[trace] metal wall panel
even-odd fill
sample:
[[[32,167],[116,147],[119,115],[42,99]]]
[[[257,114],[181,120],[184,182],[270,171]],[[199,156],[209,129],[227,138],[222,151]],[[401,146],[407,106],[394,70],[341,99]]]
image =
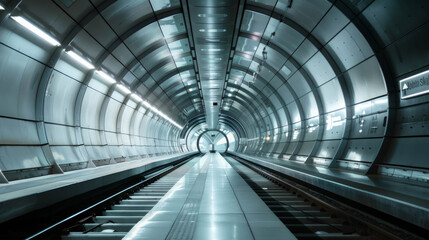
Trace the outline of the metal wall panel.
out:
[[[307,119],[305,122],[305,132],[304,141],[313,141],[317,139],[319,131],[321,131],[322,130],[319,125],[319,117],[313,117],[315,118]]]
[[[385,163],[389,164],[410,167],[423,168],[428,169],[429,165],[428,161],[427,161],[429,153],[429,148],[427,147],[429,143],[429,137],[410,137],[408,138],[395,138],[392,140],[392,144],[387,155],[388,159]]]
[[[346,150],[342,158],[348,160],[357,161],[372,162],[375,158],[378,153],[379,147],[381,143],[382,139],[360,139],[358,140],[349,140],[347,145]]]
[[[293,55],[293,58],[301,65],[308,61],[318,50],[308,39],[305,39]]]
[[[345,123],[345,118],[346,114],[345,109],[340,109],[342,110],[335,111],[324,115],[324,123],[325,121],[323,136],[322,138],[325,140],[340,139],[341,139],[344,133]]]
[[[363,13],[369,24],[373,27],[384,46],[388,45],[405,35],[409,33],[410,29],[415,29],[421,26],[421,24],[427,22],[429,18],[426,11],[429,7],[429,2],[424,0],[416,0],[411,3],[406,1],[398,1],[392,2],[388,0],[377,0],[368,7]]]
[[[282,23],[278,27],[277,31],[276,32],[276,36],[273,37],[272,41],[284,51],[290,55],[296,50],[305,38],[304,36],[294,29],[288,25]],[[273,24],[269,24],[273,27],[272,28],[265,31],[266,35],[265,38],[269,38],[271,33],[277,29],[274,28],[278,25],[278,20],[271,18],[270,22],[273,22]]]
[[[152,14],[152,9],[149,0],[138,0],[132,1],[122,0],[118,0],[102,12],[102,14],[107,20],[107,21],[118,34],[122,34],[124,32],[129,29],[129,26],[133,26],[142,21],[147,16]],[[122,11],[118,11],[119,8]]]
[[[45,95],[45,106],[44,111],[45,121],[50,122],[70,125],[74,124],[74,108],[77,95],[81,84],[65,75],[58,72],[53,72],[51,79],[47,88],[47,92]]]
[[[318,89],[324,108],[325,112],[329,112],[337,110],[345,107],[345,103],[343,93],[337,78],[334,79],[319,87]]]
[[[2,76],[0,79],[0,95],[4,100],[0,101],[0,115],[5,116],[28,119],[35,119],[35,105],[37,88],[43,69],[43,65],[13,50],[2,45],[0,45],[0,75]]]
[[[83,53],[85,54],[81,54],[91,59],[97,59],[104,50],[104,48],[94,39],[93,39],[91,35],[84,31],[80,31],[73,40],[71,44],[74,48]]]
[[[258,36],[262,36],[263,34],[264,33],[259,30],[261,29],[265,29],[265,27],[268,23],[269,19],[269,16],[258,13],[252,11],[246,10],[245,12],[244,10],[243,21],[242,19],[243,24],[241,26],[241,31],[249,32],[253,34]]]
[[[106,131],[105,133],[106,139],[108,145],[119,145],[118,141],[117,134],[116,132],[110,132]]]
[[[331,140],[329,141],[321,141],[321,142],[318,149],[314,155],[314,157],[324,158],[328,158],[329,159],[333,158],[337,150],[340,143],[340,140]]]
[[[326,44],[327,43],[344,27],[349,23],[349,19],[337,8],[333,6],[328,12],[322,19],[318,25],[315,28],[312,33],[322,44]]]
[[[100,15],[96,15],[85,27],[85,30],[89,32],[100,44],[107,48],[116,38],[115,34]]]
[[[0,129],[0,145],[9,144],[39,144],[39,140],[35,122],[25,121],[7,118],[0,117],[0,126],[2,126]]]
[[[48,142],[52,145],[78,145],[78,141],[76,135],[76,129],[73,127],[69,127],[60,125],[50,124],[45,124],[46,132],[48,140]]]
[[[108,159],[110,158],[109,151],[107,146],[85,146],[86,151],[88,155],[88,158],[92,160]]]
[[[374,54],[371,48],[366,40],[363,36],[355,26],[354,24],[350,24],[339,33],[330,41],[326,47],[330,53],[336,60],[342,70],[347,70],[373,55]]]
[[[105,119],[105,126],[102,127],[107,131],[109,131],[116,132],[117,124],[117,117],[122,104],[114,100],[110,99],[106,110]]]
[[[135,110],[133,108],[126,106],[124,106],[123,114],[119,117],[121,117],[121,122],[120,126],[118,126],[120,129],[121,133],[130,134],[131,123],[131,119],[133,114]]]
[[[130,48],[133,53],[139,54],[143,52],[147,47],[158,41],[162,41],[162,35],[161,31],[158,26],[158,23],[152,23],[139,30],[132,35],[123,41]]]
[[[300,72],[296,72],[288,81],[288,82],[292,88],[295,92],[297,96],[297,97],[301,97],[311,91],[311,90],[306,81]]]
[[[65,164],[82,162],[86,162],[87,160],[86,156],[82,154],[80,150],[78,149],[81,147],[63,146],[52,146],[51,148],[55,161],[59,164]]]
[[[303,106],[305,120],[319,115],[317,104],[315,99],[313,93],[309,93],[303,96],[299,99],[302,106]]]
[[[35,146],[0,146],[0,166],[2,171],[11,170],[15,170],[31,168],[39,167],[44,166],[50,166],[44,155],[42,151],[41,147]]]
[[[379,66],[379,64],[375,56],[368,59],[347,71],[344,75],[354,103],[357,103],[381,96],[387,94],[387,91],[383,75]],[[372,91],[368,91],[369,88]]]
[[[321,52],[318,52],[303,66],[306,71],[312,76],[315,81],[317,86],[319,86],[323,84],[329,80],[335,77],[335,74],[332,68]]]
[[[429,58],[428,54],[426,54],[429,50],[429,46],[426,44],[429,40],[429,36],[427,33],[429,30],[429,23],[426,23],[415,30],[404,36],[396,41],[390,45],[386,47],[385,52],[389,60],[389,62],[392,66],[392,72],[393,76],[397,77],[415,71],[419,72],[422,71],[417,69],[426,68]]]
[[[301,116],[300,116],[298,108],[296,103],[294,102],[291,103],[287,105],[287,110],[289,111],[291,118],[292,123],[295,123],[301,121]]]
[[[300,151],[296,154],[299,156],[305,156],[305,157],[309,155],[311,152],[315,144],[315,142],[313,141],[309,142],[304,142],[299,150]],[[302,158],[298,158],[297,156],[297,160],[299,160]],[[303,157],[302,160],[305,160]]]
[[[84,127],[99,129],[99,117],[102,104],[105,95],[102,94],[96,91],[89,88],[86,91],[83,101],[82,105],[81,116],[81,126]]]

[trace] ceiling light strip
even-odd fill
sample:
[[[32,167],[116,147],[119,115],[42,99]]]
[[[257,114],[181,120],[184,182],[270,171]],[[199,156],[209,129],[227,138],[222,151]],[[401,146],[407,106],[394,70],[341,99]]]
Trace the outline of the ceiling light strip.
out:
[[[127,94],[131,94],[131,97],[138,102],[142,102],[144,106],[145,106],[161,117],[168,121],[172,124],[180,129],[184,128],[174,121],[169,117],[147,102],[143,100],[140,96],[135,93],[131,93],[129,89],[123,85],[118,83],[115,79],[108,74],[100,70],[96,70],[95,73],[99,75],[110,83],[116,83],[116,87]],[[52,45],[57,46],[61,46],[60,42],[55,39],[30,22],[24,18],[20,16],[11,16],[12,19],[29,30],[43,39]],[[70,50],[65,52],[72,58],[84,66],[89,69],[95,69],[95,66],[87,60],[78,54]],[[4,10],[4,9],[0,4],[0,10]]]
[[[43,39],[52,45],[57,46],[61,46],[60,42],[55,39],[30,22],[24,18],[20,16],[11,16],[12,19],[29,30]]]
[[[89,69],[94,69],[95,67],[90,62],[86,60],[82,57],[76,53],[70,50],[71,51],[66,51],[67,54],[82,65]]]

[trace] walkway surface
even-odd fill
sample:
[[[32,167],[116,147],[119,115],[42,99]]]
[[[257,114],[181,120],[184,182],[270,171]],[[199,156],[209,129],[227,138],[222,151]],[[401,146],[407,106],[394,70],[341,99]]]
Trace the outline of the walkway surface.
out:
[[[207,153],[189,170],[143,219],[134,226],[124,239],[226,239],[230,240],[237,239],[296,239],[293,235],[265,204],[221,155],[217,153]]]
[[[143,159],[124,162],[119,164],[115,164],[84,169],[77,171],[66,172],[63,174],[52,174],[44,176],[13,181],[6,184],[0,184],[0,223],[29,212],[46,207],[67,199],[113,183],[121,181],[131,176],[135,176],[155,167],[173,162],[197,154],[193,152],[191,153],[184,153],[152,157]]]

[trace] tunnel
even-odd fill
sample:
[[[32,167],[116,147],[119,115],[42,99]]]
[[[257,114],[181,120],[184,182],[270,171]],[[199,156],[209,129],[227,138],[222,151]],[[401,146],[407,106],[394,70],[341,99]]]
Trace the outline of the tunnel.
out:
[[[271,176],[292,181],[380,219],[414,234],[429,230],[429,43],[429,0],[103,0],[0,0],[0,223],[8,227],[35,221],[34,215],[51,213],[66,218],[51,209],[84,209],[84,204],[75,207],[76,199],[96,200],[100,192],[112,191],[137,178],[151,179],[152,173],[176,164],[186,167],[198,157],[205,180],[217,187],[227,176],[240,205],[241,197],[231,179],[243,178],[251,187],[260,179],[247,174],[243,166],[251,165]],[[206,238],[201,238],[203,217],[198,217],[197,225],[183,224],[195,234],[174,239],[217,239],[216,231]],[[120,239],[138,239],[137,223],[127,235],[114,235]],[[254,239],[277,239],[260,237],[242,207]],[[197,179],[189,194],[204,195]],[[249,239],[247,235],[229,236],[227,231],[220,239]],[[288,227],[287,223],[279,239],[290,239]],[[28,236],[42,230],[35,227],[19,237]],[[195,171],[196,164],[187,168],[186,176]],[[310,237],[323,237],[324,231],[317,231]],[[178,227],[175,222],[170,233]],[[308,235],[295,235],[300,239]]]

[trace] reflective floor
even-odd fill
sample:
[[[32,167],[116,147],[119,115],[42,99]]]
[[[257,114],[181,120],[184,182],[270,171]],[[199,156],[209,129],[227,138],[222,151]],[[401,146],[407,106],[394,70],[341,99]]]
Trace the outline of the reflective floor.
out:
[[[296,239],[291,233],[247,184],[221,155],[217,153],[208,153],[191,168],[141,221],[134,226],[124,239],[254,239]]]

